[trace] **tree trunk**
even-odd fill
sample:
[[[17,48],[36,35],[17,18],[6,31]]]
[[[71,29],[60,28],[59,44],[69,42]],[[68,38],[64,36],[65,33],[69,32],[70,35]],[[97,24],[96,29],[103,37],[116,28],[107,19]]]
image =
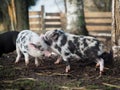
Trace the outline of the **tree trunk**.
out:
[[[11,30],[10,19],[8,11],[8,7],[6,1],[4,0],[2,0],[0,1],[1,5],[0,3],[1,7],[0,5],[1,13],[1,18],[0,16],[1,20],[1,25],[4,27],[1,29],[4,29],[0,31],[4,31],[3,30],[7,31]]]
[[[5,14],[3,14],[3,26],[5,31],[10,31],[11,29],[10,21],[9,14],[7,13]],[[4,10],[5,10],[5,9],[4,8]],[[2,29],[2,31],[3,31],[3,30]]]
[[[67,24],[66,28],[68,32],[74,33],[77,34],[81,34],[88,35],[88,33],[86,27],[84,15],[84,11],[83,0],[66,0],[67,8]]]
[[[11,25],[11,30],[14,30],[12,31],[16,30],[16,14],[15,9],[14,0],[12,0],[6,4],[9,4],[7,5],[8,7],[8,11],[10,19]]]
[[[112,44],[115,45],[119,45],[120,47],[120,19],[119,21],[120,17],[120,7],[119,9],[120,5],[120,0],[113,0],[112,5],[113,3],[112,10],[112,20],[113,18],[112,27]]]
[[[112,46],[114,57],[116,56],[120,56],[120,19],[119,21],[120,17],[120,7],[119,9],[120,5],[120,0],[112,0],[112,20],[113,18],[112,27],[112,33],[111,31],[112,37],[111,36],[112,40]]]
[[[17,28],[18,32],[20,30],[29,29],[29,23],[28,10],[28,6],[26,0],[15,0],[16,14]]]

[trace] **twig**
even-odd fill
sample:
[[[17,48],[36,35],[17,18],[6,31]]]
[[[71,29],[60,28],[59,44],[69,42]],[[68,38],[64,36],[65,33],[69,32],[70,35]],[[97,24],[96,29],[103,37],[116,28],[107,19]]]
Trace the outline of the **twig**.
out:
[[[32,78],[19,78],[14,81],[25,80],[29,80],[36,81],[36,79]]]
[[[66,90],[86,90],[86,88],[84,87],[72,87],[64,86],[60,86],[62,87],[58,87],[63,90],[63,89]]]
[[[106,83],[101,83],[104,85],[111,87],[120,88],[120,86],[110,84]]]
[[[58,73],[54,73],[49,76],[68,76],[70,74],[66,74]]]
[[[55,73],[51,74],[53,73],[36,73],[37,75],[44,76],[67,76],[71,74],[67,74]]]
[[[5,80],[1,82],[8,83],[13,83],[15,81],[13,80]]]
[[[37,75],[42,76],[48,76],[48,74],[42,73],[36,73]]]

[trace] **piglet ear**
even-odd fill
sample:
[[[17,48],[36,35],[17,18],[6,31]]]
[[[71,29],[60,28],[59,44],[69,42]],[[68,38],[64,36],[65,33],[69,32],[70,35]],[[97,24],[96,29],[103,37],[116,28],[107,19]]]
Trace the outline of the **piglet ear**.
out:
[[[59,34],[57,33],[53,33],[51,37],[53,41],[54,40],[58,40],[57,39],[59,36]]]
[[[33,43],[29,43],[28,46],[28,47],[32,49],[36,49],[34,44]]]

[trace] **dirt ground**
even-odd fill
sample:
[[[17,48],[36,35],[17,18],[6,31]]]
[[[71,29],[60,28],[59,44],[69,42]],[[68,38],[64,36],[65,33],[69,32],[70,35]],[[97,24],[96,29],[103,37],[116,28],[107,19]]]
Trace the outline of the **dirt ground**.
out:
[[[40,61],[40,66],[36,67],[34,63],[34,58],[30,58],[30,61],[29,66],[26,67],[24,62],[24,58],[22,57],[19,63],[17,64],[14,63],[16,57],[16,53],[14,51],[13,53],[5,54],[0,58],[0,90],[120,90],[120,58],[115,58],[113,64],[106,64],[105,62],[105,69],[104,73],[102,77],[98,78],[99,74],[99,69],[97,69],[95,68],[95,64],[93,64],[85,66],[80,65],[80,62],[76,61],[75,60],[71,62],[71,70],[69,73],[65,73],[65,63],[63,62],[59,63],[61,64],[55,65],[54,63],[57,57],[53,56],[49,58],[45,57],[41,60]],[[106,39],[105,43],[104,43],[106,47],[106,51],[110,49],[110,39]]]

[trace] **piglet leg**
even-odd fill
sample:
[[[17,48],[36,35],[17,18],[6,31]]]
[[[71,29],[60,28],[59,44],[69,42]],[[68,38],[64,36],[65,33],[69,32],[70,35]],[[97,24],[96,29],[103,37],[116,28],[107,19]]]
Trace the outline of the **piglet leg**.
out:
[[[66,73],[70,71],[70,65],[67,65],[65,70],[66,72]]]
[[[35,64],[37,68],[39,65],[38,58],[36,56],[35,60]]]
[[[66,62],[66,70],[65,68],[66,73],[70,71],[70,63],[68,59]]]
[[[104,72],[104,61],[101,57],[100,62],[100,75],[101,77],[103,70]]]
[[[104,61],[101,57],[100,59],[97,59],[97,64],[101,67],[98,68],[100,69],[100,73],[99,77],[101,77],[104,70]],[[99,63],[100,64],[98,64],[98,63]]]
[[[26,53],[24,53],[25,61],[26,67],[29,63],[29,55]]]
[[[18,63],[20,59],[21,55],[20,51],[18,47],[16,47],[16,51],[17,55],[15,62],[16,63]]]
[[[54,63],[55,64],[59,64],[62,60],[61,56],[59,57],[58,58]]]

